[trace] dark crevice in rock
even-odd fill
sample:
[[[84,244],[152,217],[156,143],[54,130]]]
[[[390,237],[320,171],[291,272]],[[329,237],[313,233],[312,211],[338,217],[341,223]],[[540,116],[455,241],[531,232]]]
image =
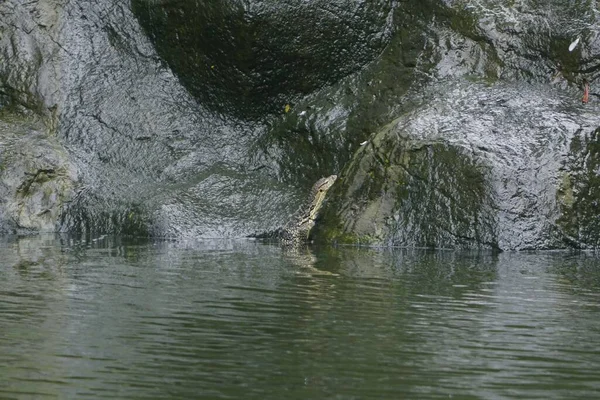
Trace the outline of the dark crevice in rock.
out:
[[[216,1],[152,1],[148,0],[80,2],[49,0],[30,2],[0,1],[0,124],[1,232],[18,228],[186,237],[235,236],[277,231],[317,179],[337,172],[341,176],[330,192],[314,235],[314,239],[412,246],[530,249],[570,247],[595,248],[600,245],[600,223],[597,214],[597,138],[591,134],[600,124],[596,96],[581,106],[582,82],[587,79],[594,94],[598,83],[600,46],[594,30],[599,16],[586,2],[516,2],[512,8],[491,0],[472,2],[428,0],[383,1],[317,0],[312,2]],[[567,49],[576,36],[581,42],[572,52]],[[16,154],[23,147],[23,162]]]

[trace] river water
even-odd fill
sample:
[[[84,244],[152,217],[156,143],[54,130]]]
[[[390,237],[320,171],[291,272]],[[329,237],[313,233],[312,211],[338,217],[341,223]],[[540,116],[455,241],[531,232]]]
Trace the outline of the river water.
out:
[[[600,394],[600,259],[588,253],[488,253],[412,250],[385,250],[319,247],[296,251],[250,240],[182,242],[154,241],[126,241],[108,237],[86,242],[52,236],[1,240],[0,250],[0,398],[247,399],[509,399],[598,398]]]

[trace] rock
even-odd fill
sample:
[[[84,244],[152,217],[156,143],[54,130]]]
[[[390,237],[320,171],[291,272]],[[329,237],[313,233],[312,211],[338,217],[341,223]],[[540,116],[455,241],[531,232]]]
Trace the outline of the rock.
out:
[[[456,81],[445,84],[437,84],[428,91],[423,104],[372,135],[367,145],[358,149],[336,186],[325,210],[320,232],[322,238],[345,242],[395,246],[451,248],[461,247],[513,250],[562,248],[566,246],[595,247],[600,237],[597,208],[593,206],[600,198],[595,185],[600,160],[597,153],[598,109],[578,109],[571,106],[573,99],[543,86],[496,84],[491,86],[465,81]]]
[[[264,119],[268,114],[281,113],[289,102],[324,86],[335,82],[347,75],[358,70],[377,56],[387,44],[392,32],[392,4],[386,1],[331,0],[271,2],[259,0],[240,1],[217,0],[210,2],[185,1],[173,2],[158,2],[146,0],[132,0],[132,9],[158,51],[192,94],[204,105],[220,112],[243,118]]]
[[[7,146],[0,146],[8,173],[2,175],[3,231],[52,229],[81,233],[198,237],[239,237],[275,230],[286,223],[317,178],[345,171],[335,186],[321,226],[321,238],[387,244],[513,249],[596,246],[595,208],[595,105],[600,49],[596,28],[598,16],[592,3],[573,4],[554,0],[540,4],[517,1],[509,8],[493,0],[472,2],[440,0],[267,2],[258,0],[152,2],[148,0],[76,2],[62,0],[0,1],[0,118],[5,124]],[[582,109],[580,84],[585,78],[593,91],[590,103]],[[575,37],[581,38],[577,48],[568,50]],[[6,115],[18,116],[24,120],[8,122]],[[24,160],[9,154],[23,150]]]
[[[61,103],[60,93],[61,67],[60,60],[64,49],[57,40],[63,24],[61,11],[63,0],[41,0],[36,2],[7,1],[0,3],[0,74],[0,105],[4,104],[23,109],[51,119],[54,115],[57,105]]]
[[[560,214],[557,223],[564,235],[565,244],[576,248],[595,249],[600,248],[600,127],[592,131],[583,130],[572,138],[569,144],[569,153],[559,174],[557,197]]]
[[[69,160],[66,150],[53,138],[43,132],[43,127],[30,124],[26,121],[16,121],[9,123],[0,120],[0,233],[54,232],[60,229],[60,220],[67,205],[73,198],[78,181],[77,169]]]
[[[18,0],[0,3],[0,53],[8,63],[0,63],[0,107],[37,118],[67,151],[69,160],[77,169],[80,189],[67,208],[59,224],[61,230],[82,233],[201,237],[214,235],[243,236],[280,227],[297,206],[293,199],[305,197],[297,188],[277,182],[277,166],[270,160],[256,156],[255,138],[266,130],[263,126],[241,123],[233,117],[226,119],[210,112],[194,100],[156,53],[127,4],[117,4],[107,1],[81,3],[52,0],[24,3]],[[236,204],[240,207],[224,209],[217,204]],[[280,200],[265,205],[265,197]],[[217,190],[229,183],[226,190]]]

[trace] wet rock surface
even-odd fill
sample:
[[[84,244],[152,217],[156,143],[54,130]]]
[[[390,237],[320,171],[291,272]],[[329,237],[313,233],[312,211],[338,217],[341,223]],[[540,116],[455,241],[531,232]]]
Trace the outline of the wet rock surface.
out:
[[[548,90],[546,86],[523,84],[487,84],[465,81],[435,85],[435,92],[427,91],[422,106],[399,118],[373,136],[357,153],[345,172],[346,178],[336,189],[337,196],[329,202],[321,230],[329,239],[372,244],[400,246],[473,247],[500,249],[545,249],[569,246],[595,247],[599,234],[590,234],[597,225],[595,207],[590,203],[595,197],[593,180],[598,161],[595,147],[597,138],[596,128],[600,122],[598,107],[580,108],[558,90]],[[578,181],[577,200],[571,192],[571,180]],[[578,215],[574,220],[565,220],[565,211]],[[589,210],[589,215],[579,215],[583,210]]]
[[[9,65],[1,76],[5,108],[34,114],[42,118],[68,150],[71,160],[80,173],[78,195],[65,209],[61,219],[61,229],[81,233],[122,233],[135,235],[182,236],[240,236],[276,229],[294,206],[295,197],[303,197],[300,191],[276,181],[277,170],[251,159],[253,139],[265,129],[261,126],[243,124],[232,118],[226,120],[206,110],[190,96],[156,54],[152,45],[143,34],[127,4],[107,2],[53,3],[57,23],[47,27],[34,26],[23,33],[32,45],[25,49],[39,59],[39,65],[52,65],[55,74],[39,80],[41,71],[29,71],[31,58],[16,52],[12,55],[13,42],[23,34],[20,25],[34,19],[43,3],[14,1],[0,5],[4,49]],[[26,101],[13,93],[20,93],[21,88],[34,100]],[[233,188],[249,188],[258,194],[254,197]],[[227,204],[232,206],[225,209],[212,204]],[[264,197],[274,200],[265,205]]]
[[[8,123],[0,121],[0,229],[0,233],[23,234],[35,232],[54,232],[60,229],[59,221],[64,207],[74,198],[78,177],[78,173],[74,165],[70,163],[68,154],[56,139],[45,134],[41,126],[22,121]]]
[[[390,2],[383,0],[320,0],[308,2],[300,0],[277,2],[259,0],[158,2],[146,0],[132,0],[132,8],[160,55],[169,65],[189,91],[205,106],[238,117],[264,119],[266,115],[281,112],[286,104],[328,84],[334,83],[373,60],[385,47],[392,31],[392,7]]]
[[[3,207],[3,221],[5,231],[21,226],[34,230],[58,229],[74,232],[187,237],[245,236],[272,231],[286,224],[316,179],[335,173],[341,176],[329,195],[328,205],[314,239],[360,241],[387,245],[516,249],[597,246],[599,233],[596,224],[596,98],[581,106],[582,82],[588,81],[594,93],[600,68],[598,12],[594,4],[528,0],[500,2],[484,0],[285,2],[110,1],[8,0],[0,3],[0,121],[4,121],[2,154],[10,153],[8,146],[26,146],[24,159],[46,160],[31,165],[12,157],[4,174],[3,204],[26,204],[19,215],[14,208]],[[56,193],[54,204],[41,196],[19,200],[17,188],[30,181],[35,193]],[[19,175],[20,171],[61,171],[31,179]],[[7,114],[37,121],[33,130],[28,122],[10,122]],[[581,40],[573,51],[567,50],[576,37]],[[49,152],[38,157],[39,148]]]

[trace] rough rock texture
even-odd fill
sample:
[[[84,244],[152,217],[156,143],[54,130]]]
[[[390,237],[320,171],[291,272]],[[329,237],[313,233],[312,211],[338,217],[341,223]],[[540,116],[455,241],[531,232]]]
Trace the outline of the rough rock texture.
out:
[[[600,134],[600,129],[596,128],[593,132],[584,131],[572,138],[569,145],[569,153],[559,174],[557,197],[561,214],[557,222],[566,237],[566,244],[576,247],[597,249],[600,245]]]
[[[321,230],[329,239],[396,246],[485,247],[504,249],[528,249],[595,246],[599,238],[596,227],[599,214],[588,196],[597,199],[595,184],[598,163],[596,127],[600,124],[599,107],[577,108],[560,91],[537,85],[493,84],[455,81],[435,86],[435,92],[428,92],[422,106],[399,118],[373,136],[357,153],[345,171],[346,178],[334,189],[337,195],[329,202]],[[577,182],[580,187],[574,190],[571,181]]]
[[[597,109],[595,96],[590,104],[581,106],[581,83],[587,80],[594,90],[599,71],[598,14],[595,4],[517,1],[510,4],[488,1],[440,1],[426,30],[425,48],[419,54],[414,70],[414,85],[398,102],[395,112],[399,117],[383,129],[375,129],[367,145],[356,153],[341,174],[340,185],[334,189],[317,237],[324,239],[385,245],[447,247],[487,247],[504,249],[561,248],[567,247],[594,248],[598,245],[597,214],[594,204],[599,200],[595,185]],[[568,51],[569,44],[579,36],[581,44],[572,52]],[[480,82],[469,87],[467,81]]]
[[[15,107],[42,115],[50,119],[55,114],[57,105],[61,102],[59,88],[59,81],[61,77],[60,65],[62,46],[58,41],[62,22],[60,15],[64,1],[56,0],[42,0],[33,2],[15,1],[7,1],[0,4],[0,105]]]
[[[60,229],[60,219],[66,206],[73,199],[78,181],[78,171],[65,147],[56,135],[57,107],[61,102],[59,89],[60,69],[60,44],[55,41],[61,24],[58,12],[62,2],[49,0],[34,2],[4,2],[0,4],[0,227],[0,233],[27,233],[45,231],[52,232]]]
[[[335,82],[373,60],[382,50],[389,39],[392,28],[392,5],[388,0],[320,0],[314,1],[292,0],[283,2],[226,0],[174,2],[170,1],[132,0],[132,8],[162,57],[179,77],[188,90],[206,106],[238,116],[263,119],[268,114],[281,112],[286,104],[323,86]]]
[[[55,139],[43,133],[43,127],[33,125],[27,126],[27,121],[19,121],[12,124],[0,121],[0,233],[54,232],[61,228],[58,223],[64,207],[74,197],[78,174],[76,168],[70,162],[67,152]]]
[[[190,96],[156,54],[151,44],[143,34],[127,3],[95,2],[27,2],[15,0],[0,4],[0,52],[3,56],[0,85],[4,108],[37,115],[67,148],[72,162],[80,173],[78,195],[68,206],[61,217],[62,229],[77,232],[152,234],[163,236],[241,236],[274,229],[282,224],[303,193],[274,179],[277,172],[253,161],[253,140],[265,128],[248,124],[242,125],[233,117],[226,120],[207,111]],[[46,8],[52,9],[52,23],[40,23],[35,18]],[[266,197],[274,200],[265,204]]]
[[[4,204],[30,204],[19,213],[5,206],[0,213],[0,226],[50,230],[50,226],[73,232],[190,237],[246,236],[276,229],[286,223],[316,179],[336,173],[341,176],[329,199],[329,206],[315,237],[405,245],[512,248],[597,247],[597,227],[596,96],[584,107],[580,101],[584,79],[596,90],[600,68],[599,14],[595,2],[516,0],[410,0],[391,2],[381,0],[286,2],[259,0],[203,1],[7,0],[0,2],[0,121],[4,121],[1,154],[10,154],[8,143],[27,147],[27,157],[37,160],[37,148],[49,149],[34,166],[7,156],[15,172],[5,176]],[[44,212],[50,202],[37,195],[24,202],[15,188],[27,186],[31,179],[17,172],[47,169],[61,173],[36,178],[30,186],[39,194],[52,182],[56,201]],[[581,42],[571,53],[567,48],[578,36]]]

